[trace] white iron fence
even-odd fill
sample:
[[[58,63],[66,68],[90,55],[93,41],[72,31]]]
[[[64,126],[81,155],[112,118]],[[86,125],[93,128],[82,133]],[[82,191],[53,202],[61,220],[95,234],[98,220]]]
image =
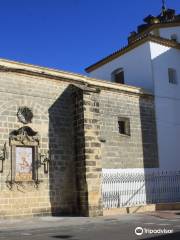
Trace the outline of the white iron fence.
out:
[[[111,208],[128,207],[149,204],[159,203],[176,202],[180,201],[180,172],[169,172],[161,171],[163,172],[153,171],[145,171],[139,170],[134,171],[130,170],[107,170],[103,170],[102,177],[102,193],[103,207],[107,209],[107,208]]]

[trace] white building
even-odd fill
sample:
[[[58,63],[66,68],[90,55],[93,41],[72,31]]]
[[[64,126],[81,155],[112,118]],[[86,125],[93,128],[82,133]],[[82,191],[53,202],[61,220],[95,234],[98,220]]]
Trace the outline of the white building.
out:
[[[161,14],[156,17],[150,15],[144,19],[145,24],[139,26],[137,32],[132,32],[128,40],[128,45],[87,68],[85,69],[90,75],[92,77],[109,81],[113,81],[117,83],[131,85],[147,89],[153,93],[155,97],[155,102],[157,126],[158,149],[160,169],[165,170],[180,170],[180,15],[176,15],[174,10],[170,9],[166,9],[164,5]]]

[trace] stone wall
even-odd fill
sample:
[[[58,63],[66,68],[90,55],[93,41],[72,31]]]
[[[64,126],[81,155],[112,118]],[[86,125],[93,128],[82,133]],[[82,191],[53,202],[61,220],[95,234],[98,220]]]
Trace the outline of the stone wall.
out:
[[[99,140],[100,136],[100,121],[99,98],[99,92],[95,89],[86,89],[80,89],[75,92],[75,97],[74,99],[76,112],[75,115],[75,132],[76,154],[76,172],[77,186],[79,213],[85,216],[95,216],[102,215],[101,194],[101,174],[102,170],[101,159],[101,145]]]
[[[133,94],[129,94],[118,92],[102,91],[100,97],[101,130],[102,150],[102,164],[103,168],[151,168],[158,167],[157,145],[156,136],[156,127],[154,111],[154,102],[153,97],[148,96],[143,97]],[[123,135],[119,133],[118,120],[119,117],[128,118],[130,122],[130,135]]]
[[[4,143],[7,142],[9,157],[4,162],[3,171],[0,175],[0,216],[30,215],[45,214],[71,214],[76,207],[75,175],[73,139],[73,113],[71,92],[71,88],[68,83],[53,81],[53,80],[21,74],[6,72],[0,72],[0,148],[2,148]],[[26,106],[32,109],[34,116],[32,123],[28,124],[33,130],[38,132],[40,136],[40,149],[42,154],[47,152],[47,150],[51,150],[51,160],[48,173],[44,173],[44,167],[42,166],[38,169],[40,184],[36,185],[34,181],[14,183],[11,183],[11,149],[9,145],[9,134],[14,130],[24,126],[17,120],[17,109],[22,106]]]
[[[4,161],[0,160],[0,217],[7,217],[31,215],[40,215],[51,214],[55,215],[70,214],[77,214],[87,216],[93,216],[102,215],[101,190],[101,174],[102,168],[123,168],[158,167],[156,139],[156,132],[154,112],[154,104],[152,96],[145,94],[141,94],[140,90],[115,84],[105,83],[94,79],[92,84],[85,83],[75,75],[72,76],[76,79],[61,78],[51,75],[46,76],[42,73],[15,70],[9,69],[3,70],[0,66],[0,150],[6,142],[8,153],[8,158]],[[38,132],[40,136],[39,147],[40,154],[46,154],[49,149],[50,153],[50,160],[48,172],[44,171],[44,165],[38,165],[38,181],[23,181],[17,182],[12,179],[12,157],[11,147],[9,144],[9,136],[12,131],[20,128],[24,125],[18,121],[17,115],[18,107],[26,106],[32,109],[34,116],[32,123],[27,124],[34,130]],[[130,119],[130,136],[121,135],[118,130],[118,117],[125,117]]]

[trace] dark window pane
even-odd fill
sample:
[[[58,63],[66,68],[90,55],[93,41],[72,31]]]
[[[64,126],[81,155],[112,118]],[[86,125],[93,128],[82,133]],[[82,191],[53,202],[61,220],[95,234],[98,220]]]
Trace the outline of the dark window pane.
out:
[[[123,135],[127,135],[130,136],[130,119],[125,117],[119,117],[118,120],[119,133]]]
[[[114,78],[116,79],[114,79],[116,83],[119,83],[124,84],[124,71],[123,71],[116,73]]]
[[[176,74],[176,70],[171,68],[169,68],[168,71],[169,79],[169,83],[176,84],[177,83]]]
[[[125,129],[125,121],[120,121],[118,122],[119,126],[119,133],[122,134],[126,134]]]

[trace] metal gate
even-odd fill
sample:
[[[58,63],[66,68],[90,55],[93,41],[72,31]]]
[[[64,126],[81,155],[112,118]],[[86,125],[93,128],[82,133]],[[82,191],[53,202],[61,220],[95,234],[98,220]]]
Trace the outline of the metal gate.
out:
[[[123,170],[119,169],[115,170],[108,169],[104,169],[102,173],[102,194],[103,206],[105,209],[114,208],[127,207],[159,203],[176,202],[180,202],[180,172],[175,172],[160,171],[162,172],[156,170],[152,171],[147,170]]]

